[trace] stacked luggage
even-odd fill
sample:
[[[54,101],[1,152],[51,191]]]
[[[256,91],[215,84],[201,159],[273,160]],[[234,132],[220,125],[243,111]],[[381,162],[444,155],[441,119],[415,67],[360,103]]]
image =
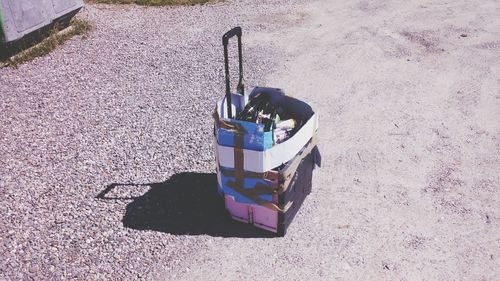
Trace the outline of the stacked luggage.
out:
[[[219,192],[224,198],[225,206],[233,219],[254,225],[283,236],[307,195],[311,192],[312,180],[312,172],[315,166],[319,166],[321,160],[317,146],[316,133],[318,126],[318,114],[306,103],[286,95],[280,89],[260,87],[255,87],[249,95],[245,94],[242,75],[241,28],[237,27],[223,35],[226,82],[226,94],[218,103],[214,113],[215,125],[214,131],[216,152],[218,187]],[[231,93],[230,88],[227,45],[232,36],[238,36],[239,64],[239,80],[236,93]]]

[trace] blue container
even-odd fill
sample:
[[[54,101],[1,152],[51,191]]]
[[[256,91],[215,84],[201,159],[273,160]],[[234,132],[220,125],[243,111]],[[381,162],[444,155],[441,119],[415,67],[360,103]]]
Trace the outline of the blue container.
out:
[[[235,190],[230,186],[229,182],[235,182],[236,178],[233,176],[225,176],[226,173],[234,174],[234,169],[219,167],[220,171],[220,175],[222,187],[221,188],[223,193],[227,195],[233,196],[237,202],[251,204],[256,204],[256,202]],[[243,189],[253,189],[258,186],[260,186],[261,193],[258,197],[262,200],[272,202],[273,196],[271,192],[267,192],[266,190],[272,190],[272,183],[268,181],[263,179],[253,178],[244,178]]]
[[[263,151],[272,147],[273,145],[273,131],[264,132],[264,124],[258,124],[250,122],[232,119],[229,123],[235,124],[244,129],[245,133],[243,139],[243,148],[246,149],[258,151]],[[234,145],[235,131],[222,128],[219,128],[217,135],[218,144],[225,146],[233,147]]]

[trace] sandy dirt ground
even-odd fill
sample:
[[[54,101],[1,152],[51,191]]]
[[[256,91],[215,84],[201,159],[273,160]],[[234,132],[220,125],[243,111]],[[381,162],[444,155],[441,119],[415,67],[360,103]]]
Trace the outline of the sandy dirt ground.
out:
[[[315,173],[313,191],[284,239],[213,238],[208,240],[207,247],[174,271],[158,271],[158,276],[183,279],[274,280],[500,280],[500,2],[493,1],[320,1],[302,5],[292,14],[254,19],[265,24],[286,20],[290,28],[273,33],[259,34],[244,39],[246,44],[277,47],[286,51],[284,67],[269,77],[268,85],[284,88],[289,94],[312,101],[320,112],[320,147],[323,157],[323,167]]]
[[[0,68],[0,280],[445,280],[500,281],[500,0],[414,1],[266,0],[229,0],[211,5],[168,8],[133,6],[88,5],[79,16],[89,18],[96,26],[86,39],[72,39],[50,54],[14,69]],[[224,94],[221,35],[234,25],[242,25],[247,83],[282,88],[289,94],[315,104],[320,116],[319,143],[323,164],[314,174],[312,190],[284,238],[270,238],[227,218],[216,190],[211,114],[216,100]]]

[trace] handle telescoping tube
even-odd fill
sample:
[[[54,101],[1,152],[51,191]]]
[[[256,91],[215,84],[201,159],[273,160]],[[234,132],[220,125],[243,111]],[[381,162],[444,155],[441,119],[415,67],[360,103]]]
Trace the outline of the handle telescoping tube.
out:
[[[242,43],[241,39],[242,35],[242,29],[238,26],[225,33],[222,38],[224,50],[225,77],[226,91],[226,99],[228,111],[228,117],[231,118],[233,117],[232,112],[232,108],[230,84],[229,70],[228,53],[228,43],[230,38],[237,36],[238,40],[239,75],[239,79],[237,88],[237,92],[243,95],[244,93],[243,76],[242,53]]]

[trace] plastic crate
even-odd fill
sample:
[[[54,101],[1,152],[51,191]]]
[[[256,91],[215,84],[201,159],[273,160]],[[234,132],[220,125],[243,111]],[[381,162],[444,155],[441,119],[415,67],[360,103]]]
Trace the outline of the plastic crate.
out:
[[[273,194],[270,202],[275,203],[280,209],[286,209],[286,211],[282,212],[258,205],[250,203],[245,203],[237,202],[234,196],[225,194],[225,206],[232,218],[241,222],[252,224],[257,227],[274,232],[279,236],[285,235],[287,229],[292,222],[295,216],[298,212],[306,197],[311,193],[312,187],[312,177],[313,171],[316,165],[320,165],[321,161],[317,147],[315,145],[310,152],[306,156],[302,158],[288,185],[284,192],[280,194]],[[286,170],[286,165],[282,171]],[[301,157],[299,154],[297,157]]]

